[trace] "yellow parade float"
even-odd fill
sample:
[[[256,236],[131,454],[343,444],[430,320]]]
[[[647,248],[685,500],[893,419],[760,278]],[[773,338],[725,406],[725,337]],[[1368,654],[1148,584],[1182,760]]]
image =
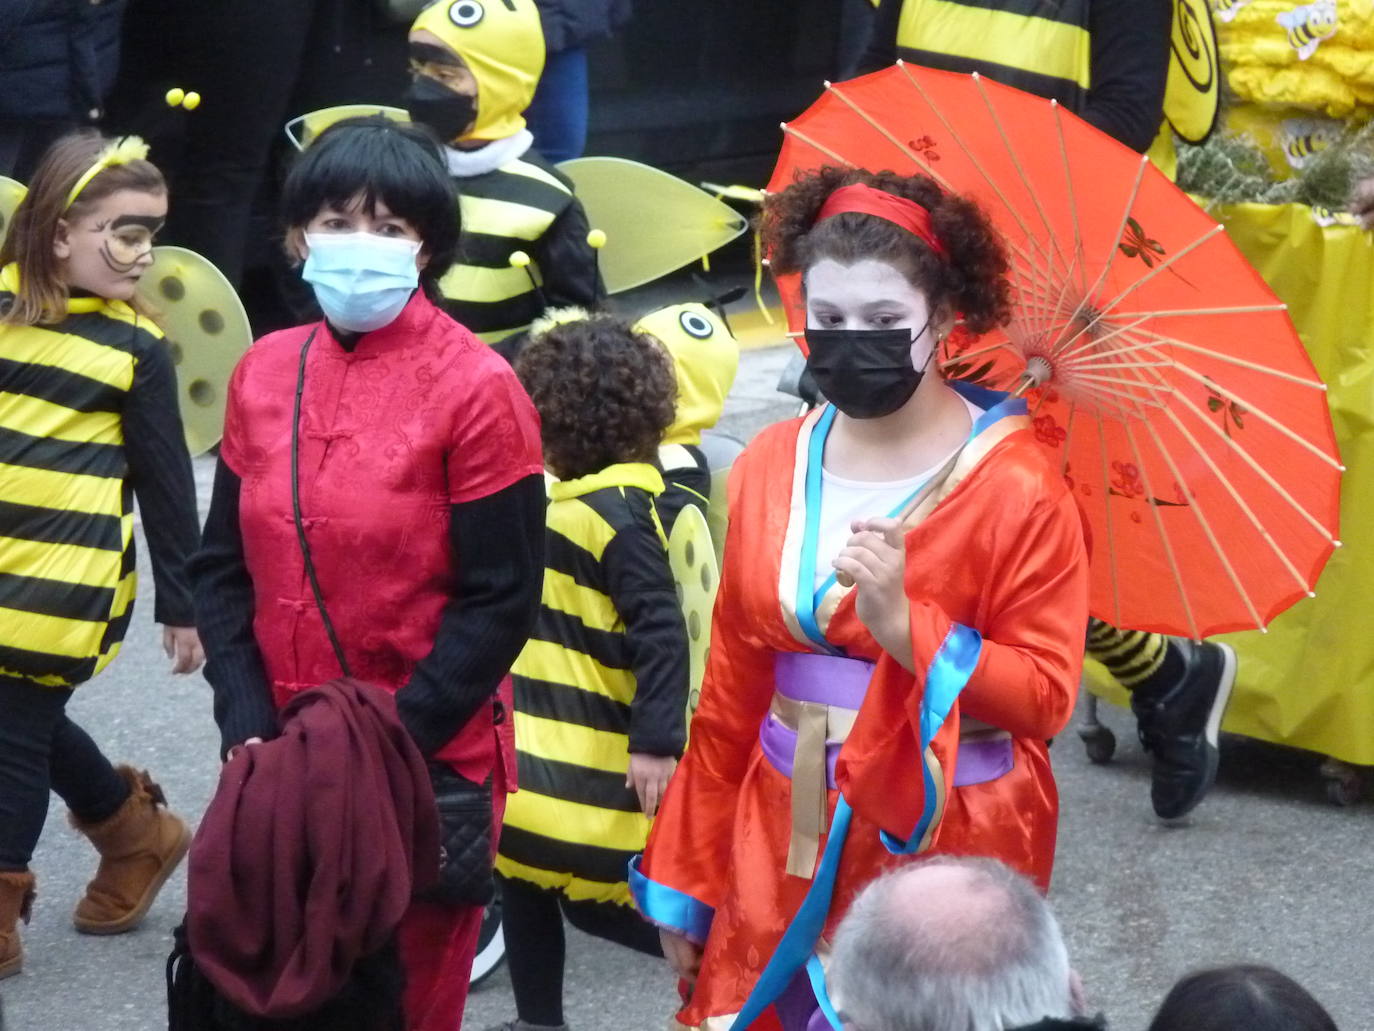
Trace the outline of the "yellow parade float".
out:
[[[1308,750],[1329,758],[1323,767],[1332,801],[1347,805],[1361,794],[1364,776],[1357,767],[1374,766],[1374,637],[1365,635],[1361,598],[1374,576],[1374,327],[1374,236],[1342,209],[1352,182],[1374,169],[1374,0],[1321,0],[1299,4],[1280,0],[1211,0],[1222,75],[1231,99],[1211,140],[1197,148],[1180,146],[1179,181],[1216,215],[1241,250],[1285,304],[1320,376],[1328,385],[1328,397],[1343,462],[1340,547],[1330,560],[1311,597],[1276,618],[1266,630],[1225,635],[1239,657],[1239,675],[1222,729],[1260,740]],[[1087,686],[1094,696],[1125,705],[1128,697],[1099,665],[1088,663]],[[1091,714],[1082,734],[1094,761],[1106,761],[1112,750]]]

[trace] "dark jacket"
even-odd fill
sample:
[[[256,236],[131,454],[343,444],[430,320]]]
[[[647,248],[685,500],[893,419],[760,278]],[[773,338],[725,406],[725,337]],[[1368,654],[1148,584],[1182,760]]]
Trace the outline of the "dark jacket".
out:
[[[551,53],[582,46],[595,39],[607,36],[626,22],[631,14],[630,0],[535,0],[542,20],[547,51]]]
[[[118,70],[121,24],[127,0],[0,0],[0,118],[53,121],[57,120],[92,121],[99,117]]]
[[[224,765],[217,789],[195,837],[188,863],[187,935],[195,965],[227,1002],[248,1014],[279,1019],[307,1015],[330,1001],[348,982],[356,963],[388,945],[415,891],[430,888],[437,880],[440,849],[436,808],[426,763],[396,715],[395,703],[388,691],[353,680],[337,680],[297,695],[282,711],[282,736],[245,749]]]

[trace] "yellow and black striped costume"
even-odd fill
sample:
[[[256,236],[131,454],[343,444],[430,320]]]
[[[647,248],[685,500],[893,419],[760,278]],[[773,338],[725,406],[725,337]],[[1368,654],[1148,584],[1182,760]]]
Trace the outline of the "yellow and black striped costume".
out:
[[[514,665],[515,724],[520,790],[509,798],[497,865],[502,875],[562,891],[568,899],[628,904],[627,863],[643,848],[650,825],[626,780],[630,752],[677,756],[684,746],[689,667],[687,636],[666,554],[666,541],[652,501],[664,488],[659,472],[648,464],[615,465],[589,477],[552,484],[546,536],[547,552],[541,610],[533,637]]]
[[[959,72],[980,72],[998,81],[1059,102],[1073,111],[1080,111],[1091,83],[1091,41],[1088,18],[1089,0],[903,0],[897,27],[896,42],[898,56],[917,64]]]
[[[454,177],[460,196],[461,241],[459,259],[440,281],[445,311],[490,344],[524,329],[545,311],[540,296],[551,307],[594,307],[604,296],[594,251],[587,242],[588,221],[568,179],[534,151],[528,151],[522,156],[484,174]],[[521,250],[532,258],[528,269],[511,266],[511,255]]]
[[[56,324],[30,327],[0,324],[0,674],[55,687],[75,687],[105,667],[118,652],[132,613],[136,586],[132,466],[148,466],[151,494],[146,501],[140,476],[140,496],[157,571],[159,618],[174,625],[191,625],[193,619],[183,566],[197,535],[193,483],[178,416],[171,359],[156,327],[121,302],[79,297],[69,300],[67,317]],[[128,419],[135,384],[149,383],[156,396],[140,398],[139,424],[166,424],[130,445]],[[0,270],[0,311],[8,307],[18,286],[16,266]]]

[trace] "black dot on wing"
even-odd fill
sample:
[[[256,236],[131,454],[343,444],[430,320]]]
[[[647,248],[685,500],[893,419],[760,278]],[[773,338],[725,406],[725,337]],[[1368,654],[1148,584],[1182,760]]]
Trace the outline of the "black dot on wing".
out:
[[[207,379],[198,379],[189,383],[188,394],[192,402],[202,407],[208,407],[214,404],[217,396],[217,392],[214,386]]]
[[[164,298],[174,302],[178,302],[185,298],[186,291],[185,286],[181,279],[173,275],[163,276],[159,283],[159,288]]]

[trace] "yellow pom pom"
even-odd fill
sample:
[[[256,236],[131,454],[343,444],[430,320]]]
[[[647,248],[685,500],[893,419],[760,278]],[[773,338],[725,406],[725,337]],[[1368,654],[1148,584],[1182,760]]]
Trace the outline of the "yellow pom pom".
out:
[[[604,231],[597,229],[592,229],[587,236],[587,243],[592,248],[598,250],[604,247],[607,241],[607,237]]]
[[[194,111],[200,104],[202,98],[198,92],[193,91],[187,93],[184,99],[182,106],[188,111]]]
[[[173,107],[177,107],[182,105],[186,98],[186,92],[178,86],[168,90],[165,96],[165,100],[168,106]]]
[[[511,253],[509,257],[509,263],[512,267],[519,268],[527,268],[531,263],[532,259],[525,251],[518,250]]]

